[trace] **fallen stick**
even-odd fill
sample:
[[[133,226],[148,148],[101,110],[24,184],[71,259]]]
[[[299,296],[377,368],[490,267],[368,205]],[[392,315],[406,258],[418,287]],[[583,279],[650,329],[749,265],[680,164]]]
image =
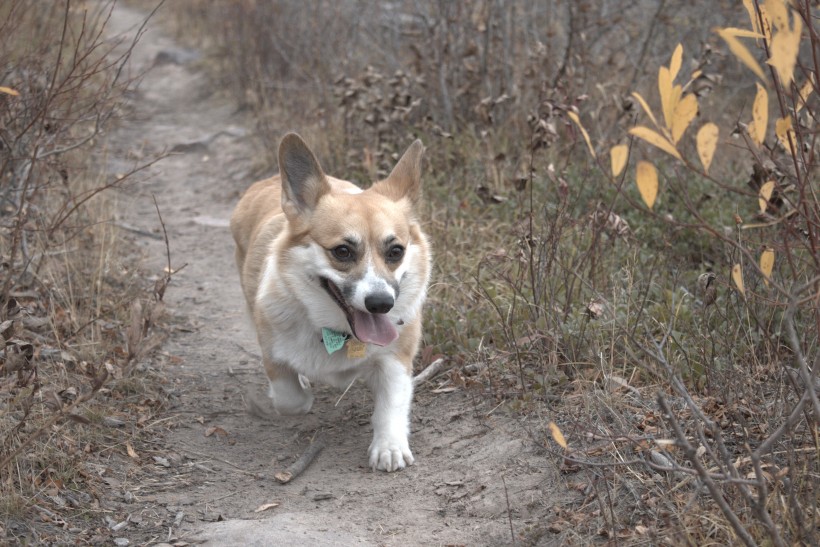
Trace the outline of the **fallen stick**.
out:
[[[302,474],[313,461],[318,454],[324,449],[325,443],[321,438],[317,438],[302,455],[302,456],[285,470],[276,473],[274,477],[280,484],[285,484]]]
[[[429,365],[426,368],[413,378],[413,385],[417,386],[432,378],[438,374],[444,366],[445,360],[444,358],[438,358]]]

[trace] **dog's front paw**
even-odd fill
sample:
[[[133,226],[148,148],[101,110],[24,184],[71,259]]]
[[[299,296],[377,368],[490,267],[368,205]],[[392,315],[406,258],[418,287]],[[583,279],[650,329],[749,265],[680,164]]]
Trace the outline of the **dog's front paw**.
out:
[[[402,469],[406,467],[414,464],[414,458],[410,450],[407,438],[385,438],[377,439],[375,436],[369,448],[369,462],[372,469],[390,472]]]

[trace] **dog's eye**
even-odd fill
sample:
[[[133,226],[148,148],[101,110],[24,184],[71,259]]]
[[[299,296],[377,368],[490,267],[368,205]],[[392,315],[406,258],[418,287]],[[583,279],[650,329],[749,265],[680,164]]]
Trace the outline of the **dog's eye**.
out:
[[[394,245],[388,250],[386,254],[386,258],[387,262],[395,263],[399,261],[403,258],[405,250],[401,245]]]
[[[336,260],[344,262],[349,262],[355,260],[355,256],[353,252],[349,246],[345,245],[340,245],[330,250]]]

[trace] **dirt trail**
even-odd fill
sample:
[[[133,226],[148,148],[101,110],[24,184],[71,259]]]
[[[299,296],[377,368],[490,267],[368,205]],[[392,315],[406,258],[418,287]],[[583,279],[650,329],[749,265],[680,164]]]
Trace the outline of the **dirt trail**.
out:
[[[243,304],[234,264],[227,219],[240,193],[250,184],[253,147],[234,104],[215,95],[204,74],[195,68],[198,53],[184,50],[152,23],[133,55],[132,72],[148,70],[128,106],[120,127],[109,135],[110,172],[125,172],[137,158],[148,158],[164,150],[179,150],[150,169],[140,183],[121,197],[122,223],[158,235],[159,226],[151,195],[156,195],[168,230],[174,266],[189,265],[174,278],[166,297],[174,328],[158,362],[177,395],[167,417],[170,427],[153,452],[142,455],[141,466],[132,466],[122,485],[131,524],[117,534],[135,544],[179,540],[217,545],[390,545],[443,544],[492,545],[510,543],[510,528],[520,535],[540,523],[553,505],[568,496],[555,471],[555,460],[535,446],[525,431],[527,424],[493,412],[493,404],[461,391],[434,395],[428,386],[417,389],[413,411],[411,444],[417,464],[399,473],[373,473],[367,466],[371,404],[369,393],[358,383],[338,402],[341,392],[320,388],[311,414],[298,418],[259,419],[246,413],[244,400],[247,390],[262,391],[265,382],[254,338],[243,315]],[[304,474],[285,486],[278,484],[272,476],[298,458],[319,431],[328,445]],[[136,233],[130,235],[145,249],[147,271],[160,272],[165,262],[164,243],[158,238]],[[109,27],[113,33],[133,34],[146,14],[118,5]],[[280,505],[255,513],[256,508],[275,501]]]

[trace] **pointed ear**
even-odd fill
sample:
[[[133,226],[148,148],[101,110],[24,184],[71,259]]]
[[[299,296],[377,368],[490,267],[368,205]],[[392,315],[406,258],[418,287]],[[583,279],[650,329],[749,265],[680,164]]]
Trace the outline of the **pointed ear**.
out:
[[[320,198],[331,190],[326,177],[317,159],[301,137],[295,133],[289,133],[283,139],[280,145],[278,154],[280,171],[282,182],[282,208],[289,219],[311,212],[316,206]]]
[[[407,150],[398,162],[388,177],[374,185],[375,191],[395,201],[407,198],[414,206],[421,197],[421,162],[424,151],[424,146],[420,140],[416,140]]]

